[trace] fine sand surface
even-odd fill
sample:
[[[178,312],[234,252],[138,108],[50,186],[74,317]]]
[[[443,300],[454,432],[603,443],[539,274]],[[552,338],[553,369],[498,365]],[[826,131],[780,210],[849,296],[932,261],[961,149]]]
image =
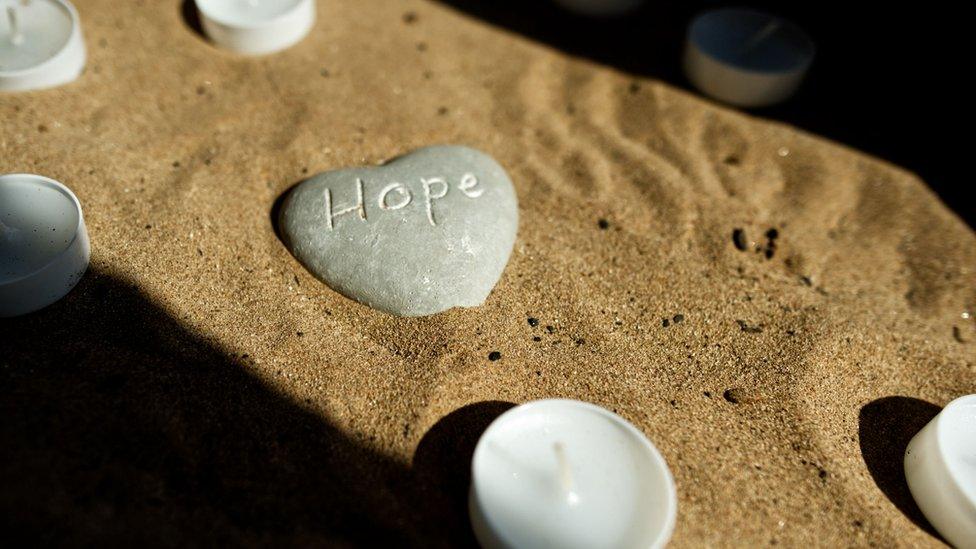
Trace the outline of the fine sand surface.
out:
[[[66,182],[82,201],[94,251],[90,272],[70,297],[38,314],[0,322],[0,536],[61,544],[406,544],[432,546],[470,544],[465,499],[468,454],[482,427],[510,404],[549,396],[582,399],[613,409],[648,434],[674,472],[680,502],[673,546],[938,546],[907,493],[900,471],[906,439],[951,398],[976,391],[976,323],[962,313],[976,313],[976,236],[913,175],[834,143],[738,113],[651,80],[640,80],[553,51],[429,1],[323,0],[314,33],[294,49],[265,58],[241,58],[216,50],[186,25],[178,0],[77,0],[91,57],[82,80],[55,91],[0,95],[0,172],[33,171]],[[417,319],[396,319],[345,299],[305,272],[276,237],[270,214],[279,195],[308,175],[340,167],[371,164],[435,142],[466,144],[488,152],[508,169],[520,198],[520,229],[513,256],[485,305]]]

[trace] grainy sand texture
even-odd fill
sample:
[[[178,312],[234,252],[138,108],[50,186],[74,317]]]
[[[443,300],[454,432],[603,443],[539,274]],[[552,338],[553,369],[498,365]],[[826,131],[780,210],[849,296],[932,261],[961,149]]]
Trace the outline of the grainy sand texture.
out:
[[[900,472],[904,444],[945,402],[976,389],[976,236],[913,174],[814,136],[732,111],[671,87],[572,58],[427,0],[322,0],[313,34],[297,46],[277,55],[246,59],[215,49],[187,25],[179,0],[77,0],[91,59],[81,80],[53,91],[0,95],[0,171],[41,173],[70,185],[83,204],[93,247],[92,268],[70,297],[39,313],[0,322],[0,536],[38,544],[179,546],[243,544],[457,546],[471,543],[465,501],[470,451],[485,424],[513,403],[548,397],[578,398],[612,409],[646,433],[666,457],[678,485],[679,515],[671,546],[935,546],[939,544],[913,504]],[[515,252],[485,305],[413,320],[396,318],[353,303],[316,280],[285,250],[272,225],[272,205],[292,185],[318,171],[375,163],[437,142],[465,144],[490,153],[509,171],[519,196],[520,224]]]

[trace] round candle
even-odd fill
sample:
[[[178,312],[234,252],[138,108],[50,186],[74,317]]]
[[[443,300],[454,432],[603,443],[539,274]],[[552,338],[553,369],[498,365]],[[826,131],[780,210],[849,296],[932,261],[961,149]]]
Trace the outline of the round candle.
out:
[[[61,183],[42,176],[29,174],[0,174],[0,317],[16,316],[40,309],[60,299],[72,289],[87,269],[90,255],[90,245],[79,202],[73,193]]]
[[[74,7],[65,0],[0,0],[0,91],[21,91],[54,87],[74,80],[80,75],[85,63],[85,51],[78,14]]]
[[[473,529],[480,544],[486,548],[528,548],[661,547],[669,540],[675,523],[677,501],[673,479],[663,458],[647,438],[626,420],[598,406],[578,401],[556,399],[536,401],[511,409],[493,422],[478,442],[473,458],[469,508]]]
[[[689,80],[706,95],[733,105],[744,107],[759,107],[778,103],[790,97],[800,85],[814,57],[815,47],[808,35],[793,23],[772,15],[748,9],[730,8],[710,11],[695,18],[689,27],[685,51],[684,66]]]
[[[255,55],[267,54],[279,51],[294,45],[307,35],[315,21],[315,0],[195,0],[205,33],[216,45],[240,53]]]
[[[904,466],[907,483],[914,498],[924,515],[947,541],[959,549],[976,548],[976,395],[968,395],[953,400],[910,441],[904,457]]]

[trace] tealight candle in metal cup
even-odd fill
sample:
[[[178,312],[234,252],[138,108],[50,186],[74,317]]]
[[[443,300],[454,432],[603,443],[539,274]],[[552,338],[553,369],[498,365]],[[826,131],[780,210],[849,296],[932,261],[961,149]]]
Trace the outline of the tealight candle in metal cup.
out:
[[[270,54],[287,48],[301,41],[310,32],[315,20],[315,0],[195,0],[204,32],[218,46],[241,54],[256,55]]]
[[[568,548],[623,547],[659,548],[667,544],[675,525],[677,498],[673,478],[664,459],[651,442],[633,425],[614,413],[592,404],[573,400],[551,399],[527,403],[505,412],[490,425],[478,442],[472,461],[472,480],[469,496],[469,510],[472,527],[481,546],[486,549],[564,547]]]
[[[76,285],[88,267],[90,255],[90,244],[80,204],[76,196],[64,185],[50,178],[31,174],[0,174],[0,317],[12,317],[36,311],[62,298]]]
[[[23,91],[55,87],[75,80],[81,73],[85,65],[86,53],[78,14],[73,5],[66,0],[0,0],[0,91]]]
[[[946,540],[959,549],[976,549],[976,395],[968,395],[953,400],[914,437],[907,446],[904,458],[904,467],[907,483],[914,499],[925,516]]]
[[[738,107],[763,107],[784,101],[798,89],[814,58],[816,45],[804,31],[791,22],[773,15],[746,8],[724,8],[706,12],[694,18],[688,30],[684,59],[684,70],[691,83],[706,95]]]

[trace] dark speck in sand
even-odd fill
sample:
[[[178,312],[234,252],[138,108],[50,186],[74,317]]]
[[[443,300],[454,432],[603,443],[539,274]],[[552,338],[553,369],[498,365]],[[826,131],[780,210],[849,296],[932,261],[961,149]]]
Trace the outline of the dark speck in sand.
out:
[[[419,42],[417,45],[417,50],[422,52],[427,51],[428,47],[427,43],[425,42]]]
[[[775,253],[777,245],[776,244],[776,240],[779,235],[777,228],[771,228],[766,231],[765,235],[768,240],[762,250],[766,259],[772,259]]]
[[[598,220],[598,227],[602,230],[606,230],[608,229],[610,225],[609,221],[603,218],[602,218]]]
[[[535,342],[540,342],[542,338],[539,336],[535,336],[531,339]]]
[[[749,389],[739,388],[731,388],[724,391],[723,396],[726,401],[735,404],[751,404],[756,403],[762,400],[762,395],[755,391]]]
[[[663,318],[662,321],[662,326],[666,328],[667,327],[669,327],[671,323],[671,320],[667,318]]]
[[[684,321],[684,315],[682,314],[676,314],[672,319],[675,324],[680,323]]]
[[[708,391],[704,391],[703,394],[705,397],[710,398],[711,398],[711,393]]]
[[[741,251],[746,251],[749,244],[744,230],[740,228],[733,229],[732,238],[733,242],[736,248]]]
[[[738,156],[734,155],[727,155],[723,161],[726,165],[733,166],[738,166],[741,162]]]
[[[742,331],[748,333],[760,333],[763,331],[763,327],[761,325],[757,326],[753,326],[749,325],[746,321],[742,320],[736,320],[736,322],[739,326]]]
[[[640,83],[636,82],[632,82],[629,86],[629,89],[630,93],[635,94],[639,92],[641,88]]]
[[[412,24],[416,22],[419,18],[416,12],[411,11],[403,14],[402,19],[404,23],[408,24]]]
[[[967,341],[963,338],[961,329],[957,326],[953,326],[953,336],[956,341],[960,343],[966,343]]]
[[[554,326],[550,325],[547,325],[545,328],[548,333],[551,334],[555,333],[556,330]]]
[[[328,78],[330,75],[331,74],[329,70],[325,68],[324,68],[320,70],[320,75],[325,78]]]
[[[539,325],[539,321],[537,318],[533,317],[529,317],[527,320],[528,324],[532,327],[536,327]]]
[[[801,276],[800,279],[801,281],[804,285],[809,287],[813,285],[812,279],[810,277],[806,276]]]
[[[490,361],[495,361],[500,360],[502,356],[500,352],[496,351],[493,351],[489,353],[488,358]]]
[[[438,108],[438,112],[437,110],[438,115],[443,116],[447,114],[449,112],[447,107],[442,106]]]

